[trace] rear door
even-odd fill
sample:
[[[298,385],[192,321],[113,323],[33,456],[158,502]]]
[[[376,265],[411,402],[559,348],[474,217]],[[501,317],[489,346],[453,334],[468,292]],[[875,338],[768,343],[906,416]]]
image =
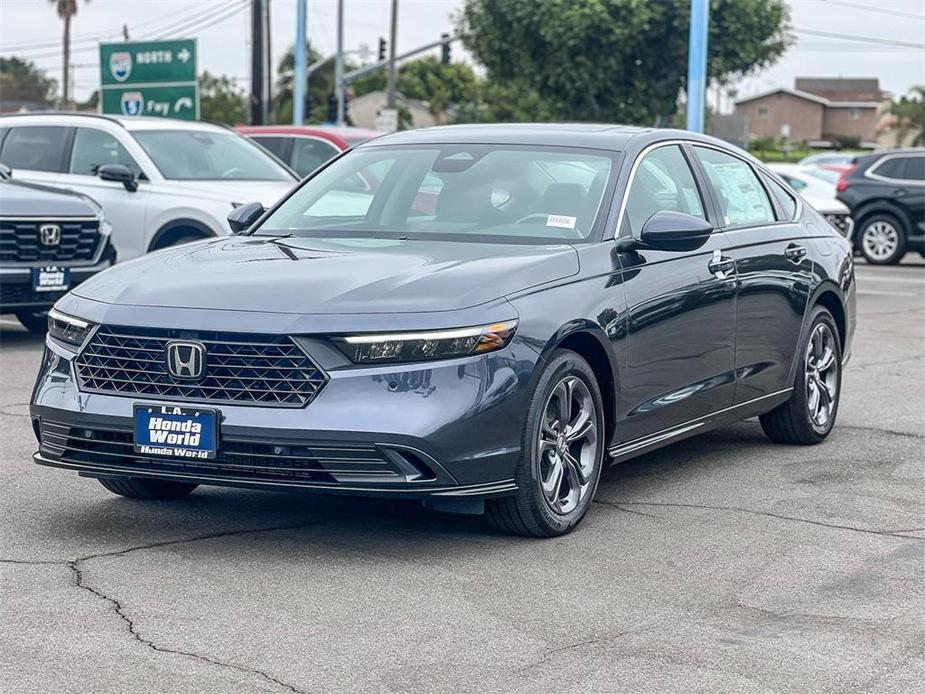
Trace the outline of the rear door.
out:
[[[621,440],[625,442],[680,426],[730,406],[734,397],[735,327],[735,268],[728,255],[729,242],[719,230],[698,250],[682,252],[645,249],[621,254],[622,278],[629,314],[626,364],[622,392],[624,410],[620,428]],[[678,144],[665,144],[648,151],[635,167],[623,213],[620,236],[637,235],[648,218],[660,210],[680,212],[714,222],[714,215],[690,166],[687,152]]]
[[[909,232],[911,236],[920,238],[925,235],[925,153],[911,154],[905,157],[901,180],[894,190],[894,198],[897,204],[902,207],[910,222]]]
[[[800,335],[812,280],[812,264],[808,256],[807,233],[795,219],[798,205],[794,198],[769,177],[766,184],[749,162],[723,150],[696,144],[692,150],[710,185],[729,250],[736,263],[738,287],[735,340],[736,345],[735,368],[736,378],[735,403],[740,404],[778,392],[791,386],[790,374]],[[773,203],[771,195],[784,196],[778,204]],[[770,194],[767,186],[777,186]]]
[[[48,185],[56,184],[60,175],[64,170],[73,129],[65,126],[49,126],[15,125],[9,128],[0,148],[0,161],[11,168],[15,179]]]

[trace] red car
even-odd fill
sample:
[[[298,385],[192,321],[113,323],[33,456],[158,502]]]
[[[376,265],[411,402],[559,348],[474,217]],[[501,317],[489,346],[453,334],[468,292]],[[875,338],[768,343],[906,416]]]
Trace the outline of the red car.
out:
[[[294,126],[242,126],[236,126],[236,131],[252,139],[267,149],[303,177],[311,173],[321,165],[339,153],[382,134],[378,131],[352,127]]]

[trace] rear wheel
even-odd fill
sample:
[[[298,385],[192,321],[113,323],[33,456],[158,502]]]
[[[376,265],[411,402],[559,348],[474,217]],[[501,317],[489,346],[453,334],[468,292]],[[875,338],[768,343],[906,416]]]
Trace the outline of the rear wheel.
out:
[[[841,389],[841,346],[836,325],[829,311],[822,307],[816,307],[813,312],[811,326],[801,353],[801,364],[792,394],[788,401],[774,410],[760,417],[760,422],[765,433],[773,442],[804,445],[820,443],[827,437],[833,427],[837,413]]]
[[[593,499],[601,472],[604,449],[604,427],[601,394],[592,369],[580,355],[569,350],[558,350],[541,373],[529,408],[522,441],[522,456],[515,473],[518,490],[513,496],[488,501],[486,507],[487,520],[497,529],[512,534],[540,537],[563,535],[573,529],[587,513]]]
[[[45,334],[47,331],[47,311],[39,311],[29,312],[23,311],[15,314],[20,323],[31,333],[36,334]]]
[[[876,214],[865,219],[862,224],[857,237],[859,251],[869,263],[886,265],[899,263],[906,251],[906,235],[905,230],[900,220],[890,214]]]
[[[198,485],[196,484],[144,478],[122,477],[98,478],[101,485],[114,494],[129,498],[151,500],[168,500],[181,498],[186,496],[194,490]]]

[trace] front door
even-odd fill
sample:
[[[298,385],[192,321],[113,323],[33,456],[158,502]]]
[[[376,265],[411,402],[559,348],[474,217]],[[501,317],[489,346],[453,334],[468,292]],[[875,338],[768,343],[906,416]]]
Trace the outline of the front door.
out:
[[[735,270],[727,255],[728,241],[721,232],[714,232],[705,245],[694,251],[680,252],[645,250],[622,254],[623,284],[629,313],[626,363],[622,392],[622,420],[617,430],[622,443],[686,424],[732,405],[734,390],[735,326],[736,302]],[[677,211],[707,220],[707,206],[684,152],[679,145],[664,145],[646,154],[632,179],[621,226],[621,235],[637,234],[649,216],[661,210]]]

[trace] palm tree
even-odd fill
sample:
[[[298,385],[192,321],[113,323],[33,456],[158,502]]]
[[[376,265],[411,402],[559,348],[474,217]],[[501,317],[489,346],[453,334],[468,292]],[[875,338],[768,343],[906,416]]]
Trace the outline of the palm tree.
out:
[[[897,144],[901,145],[906,139],[909,133],[916,133],[910,145],[915,146],[925,145],[925,86],[916,86],[911,89],[909,96],[903,96],[891,104],[890,112],[896,117]]]
[[[70,96],[69,92],[70,84],[70,31],[71,19],[77,14],[78,6],[77,0],[49,0],[56,5],[57,14],[64,21],[63,38],[63,58],[62,81],[62,95],[61,99],[62,107],[66,108],[70,103]]]

